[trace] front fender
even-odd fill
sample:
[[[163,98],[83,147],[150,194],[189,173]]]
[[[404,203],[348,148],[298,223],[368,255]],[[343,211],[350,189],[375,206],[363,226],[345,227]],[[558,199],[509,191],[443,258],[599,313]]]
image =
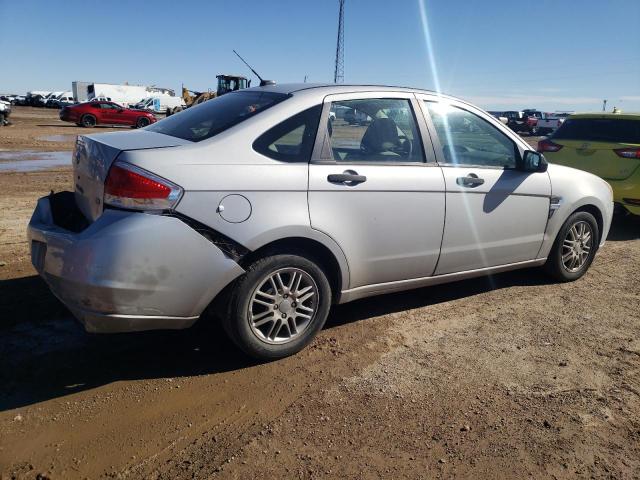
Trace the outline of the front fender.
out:
[[[604,245],[610,227],[613,214],[613,197],[611,188],[608,183],[598,177],[586,172],[567,167],[550,164],[549,171],[552,188],[552,201],[560,202],[557,209],[550,209],[550,217],[548,221],[542,246],[538,255],[539,258],[547,258],[561,227],[572,213],[582,208],[589,207],[595,207],[600,212],[602,219],[602,230],[600,234],[600,246]]]

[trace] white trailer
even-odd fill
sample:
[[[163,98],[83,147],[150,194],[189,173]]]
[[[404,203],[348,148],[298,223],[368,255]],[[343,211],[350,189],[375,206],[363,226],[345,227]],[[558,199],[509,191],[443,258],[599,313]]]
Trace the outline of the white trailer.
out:
[[[147,87],[135,85],[122,85],[106,84],[92,83],[87,86],[87,101],[99,98],[104,98],[127,107],[155,94],[149,91]]]
[[[94,82],[72,81],[72,87],[73,97],[75,102],[80,103],[86,102],[88,99],[88,94],[87,90],[88,86]]]

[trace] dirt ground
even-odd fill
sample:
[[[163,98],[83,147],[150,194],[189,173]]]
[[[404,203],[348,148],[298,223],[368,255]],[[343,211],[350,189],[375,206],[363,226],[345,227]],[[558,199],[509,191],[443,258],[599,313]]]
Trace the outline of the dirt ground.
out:
[[[587,275],[575,283],[555,284],[535,269],[363,300],[334,308],[326,327],[309,348],[292,358],[264,364],[252,362],[233,349],[215,323],[203,321],[188,331],[102,336],[86,334],[49,292],[30,265],[24,230],[38,196],[71,187],[70,167],[22,173],[0,171],[0,449],[0,479],[150,478],[154,479],[341,478],[573,478],[640,479],[640,219],[617,217],[607,241]],[[0,128],[0,164],[3,150],[70,151],[74,143],[71,136],[55,141],[41,140],[42,136],[84,133],[88,131],[57,121],[57,111],[16,107],[12,127]]]

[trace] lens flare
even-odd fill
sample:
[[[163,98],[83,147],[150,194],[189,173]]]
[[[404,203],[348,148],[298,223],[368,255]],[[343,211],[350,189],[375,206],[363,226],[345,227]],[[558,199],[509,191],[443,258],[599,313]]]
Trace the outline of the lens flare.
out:
[[[460,165],[457,152],[455,148],[456,144],[448,116],[455,116],[457,109],[451,106],[447,98],[442,94],[430,31],[425,0],[418,0],[420,13],[431,76],[435,92],[440,98],[438,102],[430,102],[429,110],[433,121],[441,123],[445,139],[443,150],[448,149],[449,157],[446,161],[451,163],[454,169]],[[475,208],[471,203],[482,202],[485,196],[491,194],[477,195],[462,191],[453,195],[462,195],[462,200],[472,238],[474,243],[466,247],[470,249],[478,249],[481,260],[484,266],[490,266],[484,248],[484,243],[478,232],[477,221],[482,221],[482,209]],[[488,277],[492,289],[496,287],[493,277]],[[460,176],[464,176],[469,168],[460,168]]]

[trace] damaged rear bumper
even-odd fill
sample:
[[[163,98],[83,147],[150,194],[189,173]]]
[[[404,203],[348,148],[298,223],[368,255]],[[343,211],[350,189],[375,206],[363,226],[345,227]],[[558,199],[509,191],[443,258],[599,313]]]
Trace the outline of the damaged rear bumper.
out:
[[[60,216],[59,202],[73,203],[70,191],[39,199],[28,228],[28,236],[31,247],[32,263],[54,293],[91,332],[124,332],[157,329],[176,329],[190,327],[220,291],[244,271],[240,265],[226,255],[211,242],[180,220],[175,217],[107,209],[93,224],[76,226],[72,215]]]

